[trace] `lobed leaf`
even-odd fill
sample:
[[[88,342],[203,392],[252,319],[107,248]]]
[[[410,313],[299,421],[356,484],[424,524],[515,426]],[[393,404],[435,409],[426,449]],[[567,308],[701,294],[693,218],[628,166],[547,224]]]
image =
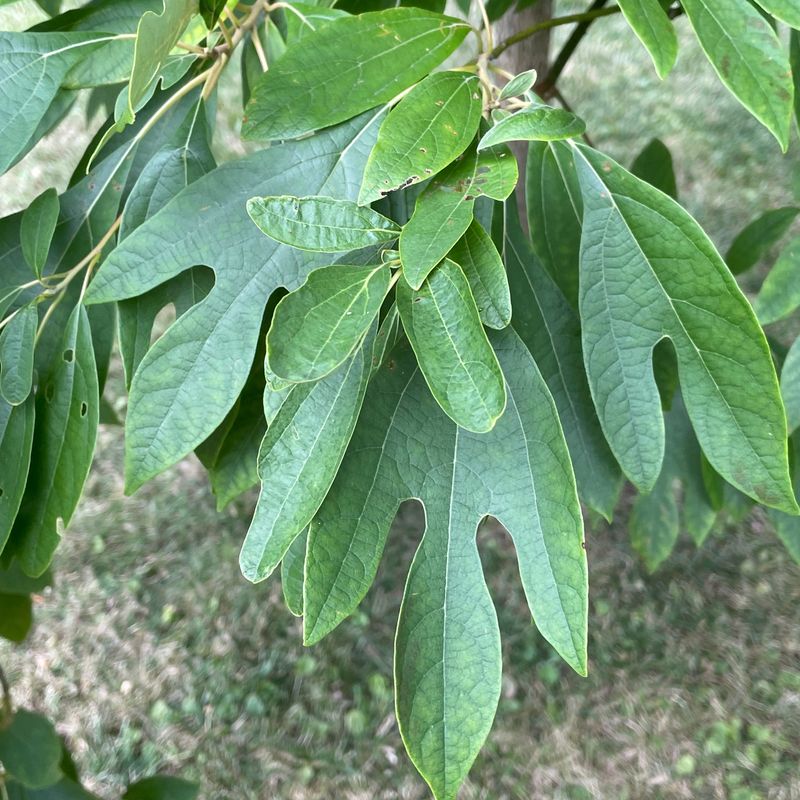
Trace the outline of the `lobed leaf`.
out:
[[[270,371],[284,380],[298,382],[318,380],[337,368],[353,351],[377,316],[390,287],[391,270],[382,264],[363,267],[338,265],[313,270],[303,285],[283,298],[277,305],[267,339],[267,359]]]
[[[351,201],[318,196],[301,198],[286,195],[260,198],[252,198],[247,201],[247,212],[259,229],[269,237],[284,244],[303,250],[329,253],[350,251],[394,240],[399,236],[400,229],[394,222],[370,208],[363,208]]]
[[[414,87],[387,116],[381,126],[375,146],[367,163],[358,201],[360,205],[366,205],[393,191],[422,181],[439,172],[464,152],[477,132],[482,110],[481,89],[477,76],[461,72],[444,71],[430,75]]]
[[[466,278],[458,265],[446,258],[428,277],[420,290],[413,290],[402,277],[397,285],[396,301],[403,327],[417,357],[424,377],[441,408],[460,426],[470,431],[485,432],[492,429],[505,408],[506,396],[502,371],[487,338]]]
[[[412,8],[394,8],[336,19],[304,37],[300,43],[291,48],[258,82],[247,105],[242,134],[245,139],[269,140],[295,138],[343,121],[369,109],[385,103],[426,75],[456,49],[470,30],[469,25],[460,20]]]
[[[611,448],[627,476],[644,492],[651,490],[661,470],[664,448],[664,431],[659,394],[650,363],[653,349],[664,337],[671,340],[677,355],[684,401],[701,446],[712,465],[727,481],[764,504],[793,513],[798,512],[788,474],[785,415],[768,346],[751,309],[714,247],[693,219],[670,198],[631,175],[605,156],[582,145],[574,149],[584,199],[580,300],[585,365],[597,411]]]
[[[519,111],[497,122],[481,139],[477,148],[481,150],[511,141],[551,141],[577,137],[584,133],[586,127],[585,122],[574,114],[563,109],[540,106],[535,106],[529,109]]]
[[[678,51],[678,41],[673,25],[659,0],[620,0],[619,6],[627,21],[650,55],[660,78],[665,79],[674,66]]]
[[[784,151],[788,148],[794,89],[790,64],[777,35],[769,23],[748,0],[684,0],[683,7],[703,49],[721,80],[745,108],[772,132]]]

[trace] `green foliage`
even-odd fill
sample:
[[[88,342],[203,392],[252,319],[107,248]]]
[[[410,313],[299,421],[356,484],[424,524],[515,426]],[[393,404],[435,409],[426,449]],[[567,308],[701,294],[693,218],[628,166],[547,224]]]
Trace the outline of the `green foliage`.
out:
[[[65,193],[49,190],[0,223],[0,518],[2,635],[21,641],[31,625],[31,576],[46,576],[61,534],[75,510],[90,466],[116,330],[127,389],[125,487],[129,493],[194,451],[206,467],[220,508],[259,482],[261,491],[239,558],[244,577],[260,582],[280,567],[286,603],[303,621],[304,641],[315,644],[355,610],[375,578],[392,522],[402,501],[416,499],[425,507],[425,531],[408,574],[398,623],[394,663],[397,718],[407,751],[438,799],[455,797],[490,729],[501,691],[501,639],[475,536],[489,514],[509,531],[533,621],[557,653],[580,674],[587,673],[587,572],[581,504],[611,520],[626,476],[638,489],[630,520],[632,544],[652,570],[668,556],[683,529],[700,545],[724,514],[762,503],[791,554],[798,558],[797,468],[791,473],[787,436],[800,425],[800,351],[777,333],[767,340],[760,326],[790,319],[800,305],[797,238],[787,244],[754,301],[759,320],[732,276],[757,266],[788,233],[798,209],[766,210],[734,240],[725,263],[699,226],[680,205],[672,155],[656,138],[625,168],[579,140],[587,127],[554,87],[563,61],[538,86],[533,69],[512,76],[490,62],[529,31],[500,43],[478,30],[478,56],[464,43],[472,28],[433,3],[243,4],[200,1],[102,0],[53,17],[29,32],[0,34],[0,169],[13,165],[63,116],[80,88],[103,87],[116,94],[113,112],[80,161]],[[771,21],[746,0],[683,0],[682,9],[723,83],[788,148],[799,44],[793,34],[790,60]],[[65,767],[62,748],[49,723],[8,704],[0,726],[0,754],[11,795],[89,796]],[[599,17],[622,12],[664,79],[677,59],[676,9],[655,0],[627,1],[551,23],[578,22],[577,39]],[[240,46],[245,138],[254,142],[248,155],[217,166],[212,150],[217,83]],[[130,786],[127,798],[195,797],[196,787],[160,777]],[[766,14],[796,26],[794,4],[763,1]],[[522,231],[513,192],[523,180],[529,235]],[[507,142],[529,142],[523,176]],[[488,19],[529,3],[489,2]],[[156,320],[171,305],[176,317],[162,333]],[[38,742],[36,767],[20,741]],[[345,718],[349,731],[364,727],[357,714]]]

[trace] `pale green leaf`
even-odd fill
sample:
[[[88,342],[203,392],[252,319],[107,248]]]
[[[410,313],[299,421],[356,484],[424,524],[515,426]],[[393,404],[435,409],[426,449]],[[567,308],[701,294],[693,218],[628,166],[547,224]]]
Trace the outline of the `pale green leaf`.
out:
[[[789,432],[792,433],[800,427],[800,337],[798,337],[793,344],[789,351],[784,362],[781,374],[781,391],[787,415],[788,427]]]
[[[366,110],[388,102],[405,89],[425,76],[455,50],[471,29],[464,21],[412,8],[397,8],[384,11],[337,19],[308,34],[270,69],[253,89],[242,128],[243,138],[262,140],[295,138],[348,119]]]
[[[459,265],[466,276],[483,324],[492,328],[501,329],[507,326],[511,319],[511,297],[502,259],[489,235],[477,220],[473,220],[466,232],[450,252],[449,257]]]
[[[266,299],[279,287],[296,288],[314,267],[323,265],[329,257],[312,255],[266,240],[247,215],[245,201],[259,192],[274,195],[295,191],[354,197],[382,114],[369,114],[289,146],[268,148],[244,159],[226,164],[187,187],[160,211],[125,239],[100,267],[86,294],[88,303],[139,296],[195,265],[204,264],[215,270],[215,285],[206,298],[178,319],[153,346],[141,362],[132,384],[127,419],[126,451],[127,487],[132,490],[188,453],[216,429],[235,402],[247,378],[256,348]],[[218,201],[208,204],[209,191]],[[186,226],[186,219],[195,219],[197,224]]]
[[[593,404],[583,365],[580,322],[578,316],[533,252],[521,229],[513,209],[509,202],[504,237],[504,257],[514,305],[513,326],[534,358],[555,401],[575,472],[579,495],[583,502],[609,520],[612,518],[622,484],[622,475],[603,435]]]
[[[631,173],[673,198],[678,200],[678,191],[672,156],[665,144],[659,138],[653,138],[637,156],[631,166]]]
[[[46,260],[59,214],[59,200],[57,191],[53,188],[49,188],[35,198],[25,211],[21,219],[20,233],[23,256],[37,277],[41,276]]]
[[[733,274],[738,275],[759,263],[767,254],[785,235],[800,212],[800,207],[785,207],[766,211],[750,223],[736,236],[729,249],[725,258],[727,264]]]
[[[800,306],[800,237],[791,241],[781,253],[778,259],[768,274],[754,302],[754,309],[762,325],[770,324],[785,318]]]
[[[0,393],[5,400],[14,406],[22,404],[30,393],[33,380],[34,350],[34,341],[38,323],[38,313],[35,306],[29,305],[21,308],[5,326],[0,333]]]
[[[46,787],[57,782],[61,776],[59,765],[61,754],[61,742],[51,722],[39,714],[23,709],[18,709],[0,728],[0,760],[7,775],[29,789],[38,789]]]
[[[652,372],[652,349],[664,338],[670,338],[677,354],[684,402],[703,451],[714,468],[731,484],[766,505],[797,512],[788,472],[785,417],[769,347],[748,303],[710,241],[695,222],[675,201],[631,175],[616,163],[585,146],[574,147],[584,200],[580,300],[585,366],[603,430],[626,475],[644,492],[651,490],[661,469],[664,449],[664,427],[658,389]]]
[[[265,579],[279,564],[292,542],[308,524],[321,504],[337,472],[359,415],[371,369],[371,355],[375,329],[339,369],[317,382],[301,384],[292,389],[268,429],[260,449],[258,471],[262,486],[255,512],[240,553],[240,567],[245,577],[254,582]]]
[[[359,204],[366,205],[393,191],[422,181],[439,172],[464,152],[477,132],[482,110],[482,95],[478,77],[461,72],[440,72],[425,78],[388,114],[381,127],[376,144],[369,158],[359,196]]]
[[[510,195],[516,185],[517,175],[516,161],[507,147],[502,146],[477,153],[469,152],[434,179],[418,197],[412,216],[400,235],[399,249],[405,278],[413,288],[418,289],[431,271],[447,254],[466,231],[472,221],[475,198],[482,197],[503,200]]]
[[[535,106],[531,108],[519,111],[497,122],[481,139],[478,145],[479,151],[496,145],[512,141],[555,141],[580,136],[586,129],[585,122],[572,113],[563,109],[541,106]]]
[[[537,74],[536,70],[532,69],[520,73],[515,76],[502,88],[499,99],[504,100],[509,98],[523,95],[533,87],[537,78]]]
[[[619,0],[619,5],[627,21],[650,55],[660,78],[665,79],[674,66],[678,51],[678,41],[673,25],[659,0]]]
[[[756,0],[759,6],[777,19],[796,29],[800,29],[800,7],[796,0]]]
[[[682,4],[702,47],[721,80],[740,102],[773,133],[784,151],[788,148],[794,89],[789,61],[778,37],[769,23],[748,0],[683,0]]]
[[[61,343],[61,352],[56,356],[52,369],[37,394],[36,419],[30,473],[22,503],[12,534],[12,543],[21,565],[28,574],[39,575],[49,566],[60,538],[58,522],[68,525],[80,497],[92,460],[97,429],[99,404],[97,375],[90,329],[86,309],[78,305],[68,318]]]
[[[304,565],[307,541],[307,529],[292,542],[281,563],[281,581],[284,599],[288,609],[295,616],[302,616],[303,610]]]
[[[390,285],[391,270],[383,264],[361,267],[339,264],[314,270],[303,285],[283,298],[277,305],[267,339],[267,359],[270,370],[279,377],[293,382],[312,381],[327,375],[343,362],[354,349],[377,316]]]
[[[33,395],[29,395],[26,402],[18,406],[12,406],[0,398],[0,491],[0,548],[1,554],[9,536],[23,496],[30,463],[35,417],[35,403]],[[1,591],[8,591],[4,586]]]
[[[578,307],[578,279],[580,243],[583,208],[579,184],[571,151],[569,145],[563,142],[533,142],[529,145],[526,173],[526,200],[529,230],[534,250],[552,278],[572,305]]]
[[[350,251],[393,240],[399,236],[400,230],[394,222],[370,208],[362,208],[352,201],[319,196],[307,197],[296,197],[287,195],[248,199],[247,212],[261,231],[274,240],[307,251],[332,253]]]
[[[492,336],[508,380],[509,406],[491,434],[476,435],[455,426],[436,407],[406,344],[398,346],[373,380],[355,435],[334,485],[311,525],[306,560],[304,632],[308,644],[320,639],[354,609],[373,581],[392,519],[402,501],[416,496],[425,504],[426,531],[411,568],[398,626],[395,659],[398,719],[407,750],[438,798],[453,798],[489,731],[500,690],[500,651],[496,617],[485,585],[475,539],[478,524],[486,514],[494,514],[513,536],[528,602],[540,631],[580,673],[586,667],[586,563],[582,543],[582,524],[570,464],[553,403],[530,355],[510,329]]]
[[[502,372],[484,330],[466,278],[457,264],[447,258],[428,277],[420,290],[413,290],[402,277],[397,285],[396,300],[403,326],[420,364],[421,369],[434,397],[447,415],[463,428],[477,432],[490,431],[505,409],[506,397]]]

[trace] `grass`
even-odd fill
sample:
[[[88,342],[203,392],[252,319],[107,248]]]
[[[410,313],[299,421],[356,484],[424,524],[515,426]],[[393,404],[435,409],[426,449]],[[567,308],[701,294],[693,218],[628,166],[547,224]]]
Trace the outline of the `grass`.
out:
[[[378,581],[359,611],[313,650],[301,647],[300,623],[283,608],[278,580],[251,587],[238,574],[237,554],[255,499],[251,493],[218,515],[199,464],[188,458],[129,498],[122,496],[122,432],[104,428],[84,501],[57,554],[57,585],[37,600],[37,626],[24,648],[0,647],[17,701],[47,712],[68,739],[90,788],[111,800],[129,780],[160,770],[198,779],[208,800],[422,799],[427,794],[403,752],[392,710],[391,647],[402,581],[419,535],[419,510],[411,504],[397,521]],[[773,537],[761,514],[721,531],[699,553],[685,540],[658,573],[650,577],[628,547],[623,513],[613,526],[596,529],[587,537],[591,579],[590,677],[582,680],[561,663],[531,625],[507,539],[495,530],[481,533],[481,549],[503,632],[505,676],[497,722],[462,793],[461,800],[666,800],[696,798],[795,800],[800,796],[800,571]],[[681,26],[683,51],[674,75],[662,85],[622,19],[603,20],[583,43],[564,80],[564,94],[588,121],[596,144],[627,164],[653,134],[662,136],[674,152],[683,200],[723,249],[757,207],[791,203],[799,152],[783,158],[768,134],[731,100]],[[0,181],[5,212],[21,206],[53,181],[63,186],[80,149],[81,117]],[[217,155],[230,156],[234,113],[227,109]],[[121,410],[124,404],[118,372],[110,392]]]

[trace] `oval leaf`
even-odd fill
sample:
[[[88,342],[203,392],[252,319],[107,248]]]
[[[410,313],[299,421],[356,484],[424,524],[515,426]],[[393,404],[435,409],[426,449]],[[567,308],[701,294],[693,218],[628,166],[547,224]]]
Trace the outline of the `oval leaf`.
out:
[[[36,306],[30,305],[20,309],[0,333],[0,394],[12,405],[19,405],[29,396],[32,385],[34,362],[34,344],[38,323],[38,314]]]
[[[58,218],[60,205],[57,191],[53,188],[49,188],[33,200],[22,216],[20,228],[20,236],[23,256],[36,275],[40,277],[45,264]]]
[[[501,100],[523,95],[533,87],[537,78],[537,71],[533,69],[517,74],[502,88],[499,98]]]
[[[363,267],[336,264],[313,271],[302,286],[284,297],[277,305],[267,339],[267,358],[270,370],[280,378],[294,382],[314,381],[328,374],[344,361],[357,345],[377,315],[388,291],[391,273],[389,268],[383,265]]]
[[[495,145],[511,141],[555,141],[580,136],[586,129],[585,122],[574,114],[564,109],[541,106],[518,112],[497,122],[483,137],[478,144],[478,149],[483,150]]]
[[[736,236],[729,249],[725,258],[729,268],[734,275],[738,275],[756,265],[787,232],[800,212],[800,208],[794,207],[785,207],[767,211],[751,222]]]
[[[18,406],[12,406],[0,398],[0,553],[2,553],[10,533],[22,499],[29,470],[35,418],[35,398],[30,394],[26,402]]]
[[[800,427],[800,336],[795,341],[785,359],[781,375],[781,390],[787,414],[788,427],[790,434]]]
[[[476,432],[490,431],[505,408],[506,396],[502,372],[484,331],[466,278],[457,264],[447,258],[426,280],[420,290],[413,290],[402,277],[397,286],[397,306],[404,327],[432,393],[443,410],[461,427]]]
[[[675,63],[678,50],[678,41],[673,25],[659,0],[619,0],[619,6],[628,23],[649,53],[652,59],[659,77],[663,79],[668,75]]]
[[[241,135],[247,139],[266,140],[295,138],[348,119],[363,111],[385,103],[426,75],[456,49],[471,29],[464,21],[412,8],[396,8],[336,19],[296,43],[257,83],[247,106]]]
[[[261,231],[274,240],[302,250],[333,253],[352,251],[398,238],[400,231],[394,222],[369,208],[363,208],[351,201],[317,196],[301,198],[290,196],[274,196],[247,200],[247,212]]]
[[[465,151],[477,131],[481,116],[482,104],[480,83],[476,76],[460,72],[442,72],[431,75],[418,84],[388,115],[381,126],[376,144],[368,161],[358,201],[360,205],[366,205],[393,191],[422,181],[439,172]]]

